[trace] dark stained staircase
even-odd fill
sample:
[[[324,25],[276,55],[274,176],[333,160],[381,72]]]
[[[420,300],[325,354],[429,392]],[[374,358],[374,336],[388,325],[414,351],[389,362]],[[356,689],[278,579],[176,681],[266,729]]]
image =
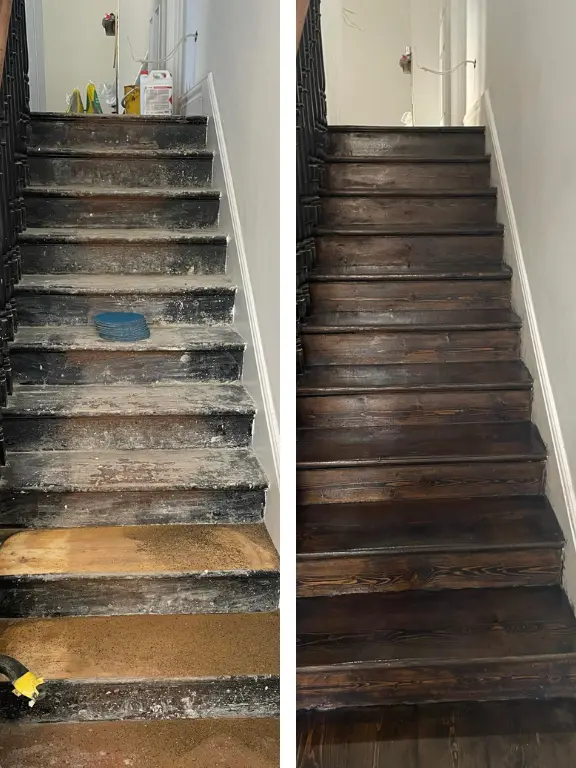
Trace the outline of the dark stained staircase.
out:
[[[434,129],[335,127],[328,130],[319,226],[316,230],[316,263],[309,277],[310,311],[299,332],[306,366],[298,381],[298,608],[298,709],[305,710],[355,709],[370,706],[573,697],[576,690],[576,619],[561,586],[564,538],[545,494],[546,447],[531,421],[532,380],[520,357],[520,320],[511,307],[511,271],[503,262],[503,231],[496,219],[496,195],[490,184],[483,129],[459,128]],[[303,765],[332,766],[332,762],[313,761]]]
[[[25,192],[28,228],[20,238],[23,276],[14,296],[20,325],[9,354],[15,389],[3,414],[8,463],[0,472],[0,524],[6,539],[0,549],[0,651],[16,656],[46,680],[46,697],[31,709],[0,684],[0,719],[17,721],[0,727],[0,765],[5,766],[187,766],[212,765],[210,755],[218,754],[222,765],[268,768],[278,765],[278,558],[263,522],[267,482],[251,446],[255,406],[241,383],[245,342],[232,326],[236,287],[226,277],[227,233],[218,230],[220,192],[211,188],[213,156],[206,149],[207,118],[148,118],[49,115],[33,115],[30,154],[31,184]],[[142,311],[151,326],[151,339],[135,343],[105,342],[98,338],[91,318],[105,310]]]

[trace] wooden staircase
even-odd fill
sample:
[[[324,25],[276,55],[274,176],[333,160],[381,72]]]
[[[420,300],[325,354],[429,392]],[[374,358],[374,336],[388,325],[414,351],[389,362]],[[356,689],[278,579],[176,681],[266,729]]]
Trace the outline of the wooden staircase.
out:
[[[300,332],[306,367],[298,382],[298,709],[327,710],[381,705],[572,697],[576,688],[576,620],[562,589],[563,535],[545,495],[546,449],[531,419],[532,381],[520,358],[520,320],[511,307],[511,271],[503,262],[503,231],[496,219],[496,193],[489,185],[489,157],[485,155],[483,129],[334,127],[329,130],[320,227],[316,231],[316,264],[309,278],[311,311]]]
[[[31,185],[25,192],[29,228],[21,235],[23,277],[14,296],[20,323],[10,357],[15,386],[3,419],[9,464],[0,471],[0,522],[5,540],[0,551],[0,652],[13,655],[46,679],[45,698],[31,709],[0,684],[1,716],[19,724],[1,726],[2,766],[206,765],[207,754],[218,751],[225,765],[273,767],[278,761],[278,559],[263,522],[267,482],[251,446],[255,406],[241,383],[244,342],[232,324],[236,288],[226,276],[226,233],[218,230],[220,192],[211,188],[213,155],[206,150],[207,118],[148,118],[49,115],[33,115],[30,155]],[[97,335],[91,318],[106,310],[142,311],[151,326],[151,338],[137,343],[104,342]]]

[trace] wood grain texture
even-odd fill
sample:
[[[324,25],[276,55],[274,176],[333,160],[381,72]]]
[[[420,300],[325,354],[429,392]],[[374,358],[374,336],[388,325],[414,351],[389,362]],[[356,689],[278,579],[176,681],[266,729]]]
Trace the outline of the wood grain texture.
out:
[[[383,128],[364,126],[332,126],[329,131],[329,153],[343,157],[364,156],[384,157],[388,156],[421,157],[439,156],[446,157],[484,155],[484,129],[453,130],[433,129],[412,131],[400,128]]]

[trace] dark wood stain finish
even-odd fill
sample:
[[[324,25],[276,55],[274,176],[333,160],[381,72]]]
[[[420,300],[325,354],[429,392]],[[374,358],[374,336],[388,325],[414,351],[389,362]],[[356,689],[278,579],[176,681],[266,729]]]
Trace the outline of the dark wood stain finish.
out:
[[[320,224],[316,231],[317,259],[309,279],[310,311],[300,330],[306,366],[298,381],[297,522],[298,639],[297,706],[303,713],[299,722],[299,768],[384,767],[404,768],[572,765],[552,758],[559,742],[575,755],[576,711],[570,702],[540,706],[538,702],[573,697],[576,686],[576,619],[561,587],[564,537],[544,492],[546,449],[531,418],[532,378],[520,359],[520,320],[511,307],[511,270],[503,264],[502,229],[497,222],[482,129],[405,129],[341,126],[330,129]],[[549,723],[552,738],[536,736]]]

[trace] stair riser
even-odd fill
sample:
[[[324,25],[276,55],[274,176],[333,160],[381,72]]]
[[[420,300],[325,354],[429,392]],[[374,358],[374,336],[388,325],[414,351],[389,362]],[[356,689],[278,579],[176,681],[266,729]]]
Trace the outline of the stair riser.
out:
[[[236,575],[207,573],[190,575],[118,577],[10,577],[0,578],[0,613],[5,618],[29,617],[33,618],[63,616],[108,616],[142,614],[161,615],[206,613],[268,612],[278,609],[279,575],[270,572],[252,571]]]
[[[21,292],[17,299],[19,322],[25,326],[86,325],[92,323],[94,316],[102,312],[135,312],[142,313],[149,324],[165,324],[186,323],[218,324],[231,322],[234,304],[234,292],[230,291],[207,292],[177,296],[160,296],[125,295],[113,296],[98,295],[92,296],[35,294],[28,292]]]
[[[56,723],[118,721],[149,721],[209,718],[253,718],[276,717],[279,713],[279,678],[267,676],[256,676],[189,680],[96,681],[88,682],[64,681],[50,681],[46,685],[47,696],[33,708],[22,707],[21,701],[15,698],[10,687],[3,683],[0,689],[0,703],[4,718],[30,723]]]
[[[96,526],[120,526],[175,524],[236,524],[261,522],[264,510],[265,492],[260,490],[237,490],[225,491],[192,490],[151,493],[143,492],[126,492],[122,493],[106,492],[96,493],[84,492],[58,493],[31,491],[14,494],[7,492],[0,492],[0,526],[10,528],[72,528]]]
[[[488,392],[460,391],[404,393],[370,393],[343,395],[303,396],[298,397],[298,422],[301,427],[329,428],[346,427],[355,428],[384,427],[398,425],[422,425],[482,422],[529,421],[531,411],[531,392],[527,390]]]
[[[55,450],[117,450],[152,449],[209,448],[244,447],[250,445],[252,433],[252,418],[229,415],[208,417],[186,415],[169,417],[152,415],[139,418],[124,417],[43,418],[30,418],[4,417],[4,430],[6,445],[20,451]]]
[[[88,197],[66,198],[38,196],[29,193],[26,200],[27,223],[29,227],[52,227],[129,228],[201,229],[213,226],[218,222],[219,199],[145,198],[104,198]]]
[[[120,120],[108,121],[104,118],[96,120],[54,120],[48,121],[32,120],[30,146],[43,148],[66,147],[93,149],[100,147],[120,149],[125,147],[148,149],[205,149],[207,130],[207,126],[187,123],[161,122],[138,120]]]
[[[101,157],[96,158],[80,157],[43,157],[31,156],[29,160],[32,183],[42,185],[81,186],[94,186],[110,188],[126,187],[189,188],[209,187],[211,183],[213,158],[167,158],[141,159],[126,157],[111,158]]]
[[[408,310],[421,310],[508,309],[511,305],[511,288],[509,280],[473,281],[461,280],[451,281],[447,280],[425,281],[408,280],[404,281],[360,282],[356,281],[338,282],[315,282],[310,285],[310,293],[315,312],[365,311]]]
[[[393,155],[416,157],[445,157],[483,155],[485,151],[485,139],[481,133],[414,133],[399,131],[382,132],[378,131],[365,131],[329,132],[328,153],[337,156],[374,156],[383,157]]]
[[[324,185],[326,189],[335,190],[360,189],[375,190],[381,189],[448,190],[460,190],[487,189],[490,184],[490,163],[405,163],[389,162],[365,163],[343,162],[345,163],[328,163],[325,170]]]
[[[482,267],[500,265],[502,260],[503,244],[502,236],[497,235],[451,236],[350,236],[324,235],[316,240],[318,263],[323,266],[332,265],[386,265],[407,268],[419,265],[434,267],[438,265],[455,266],[460,269],[478,269]]]
[[[297,564],[297,597],[326,596],[355,593],[388,593],[427,589],[433,590],[448,589],[548,586],[561,583],[562,571],[562,554],[560,550],[543,549],[505,550],[487,552],[470,552],[415,554],[376,554],[361,556],[327,557],[316,560],[303,560]]]
[[[407,499],[469,498],[508,495],[537,495],[543,492],[544,462],[488,462],[452,464],[338,468],[328,469],[304,469],[297,472],[298,503],[305,504],[336,503],[353,503]]]
[[[359,197],[324,197],[322,205],[322,225],[327,227],[334,226],[367,226],[408,224],[423,225],[433,225],[437,227],[449,227],[463,225],[481,225],[488,226],[496,224],[496,199],[491,197],[467,198],[458,197],[430,198],[420,197],[416,198],[402,197]]]
[[[120,349],[116,352],[100,352],[92,350],[82,350],[63,352],[12,350],[11,359],[16,381],[25,384],[114,384],[200,381],[211,380],[226,381],[239,379],[242,371],[243,349],[226,349],[209,351],[189,352],[183,349],[163,352],[124,352]]]
[[[461,701],[466,702],[517,699],[539,699],[572,698],[574,694],[574,680],[576,676],[576,663],[571,656],[566,659],[559,656],[552,660],[519,659],[466,661],[459,664],[416,665],[410,668],[374,665],[367,668],[354,665],[349,669],[302,671],[297,674],[297,708],[302,709],[331,709],[389,704],[417,704]]]
[[[356,365],[494,361],[518,359],[520,354],[520,336],[518,330],[489,330],[491,331],[401,332],[360,331],[355,333],[303,334],[302,339],[305,354],[310,363],[317,365]]]
[[[164,245],[152,242],[150,243],[109,243],[97,244],[51,243],[39,244],[23,243],[21,247],[23,273],[28,274],[63,274],[72,273],[95,274],[194,274],[201,275],[224,274],[226,265],[226,244],[174,244]]]

